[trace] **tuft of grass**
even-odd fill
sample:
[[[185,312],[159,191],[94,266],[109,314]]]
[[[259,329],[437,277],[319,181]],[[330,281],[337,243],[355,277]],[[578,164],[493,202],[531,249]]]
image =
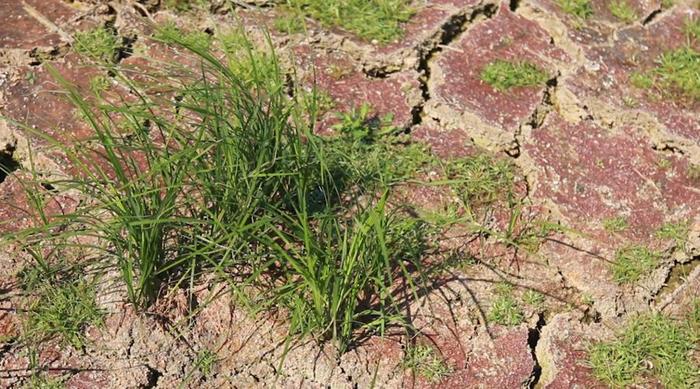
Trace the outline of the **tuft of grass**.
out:
[[[655,269],[658,264],[661,257],[660,253],[651,250],[646,247],[637,245],[631,245],[617,250],[612,267],[613,277],[616,282],[620,284],[624,284],[635,283]]]
[[[361,37],[368,40],[375,40],[381,43],[388,43],[404,35],[402,26],[415,13],[410,0],[286,0],[286,11],[291,14],[290,18],[303,22],[302,14],[317,20],[326,27],[340,27]],[[291,25],[298,26],[298,22],[294,21]]]
[[[499,59],[487,64],[481,72],[481,79],[493,87],[497,90],[502,92],[517,87],[523,87],[543,85],[547,81],[548,77],[547,73],[537,66],[531,63],[523,61],[519,62],[512,62]]]
[[[215,366],[217,362],[217,357],[216,353],[208,349],[204,349],[199,351],[195,359],[195,365],[204,376],[209,376],[214,370]]]
[[[688,18],[685,22],[683,28],[684,32],[688,35],[689,40],[696,40],[700,39],[700,18]]]
[[[207,7],[210,0],[163,0],[162,5],[164,8],[172,10],[178,12],[183,12],[190,11],[196,8],[202,8]]]
[[[32,374],[23,386],[23,389],[63,389],[66,387],[61,378],[54,378],[44,374]]]
[[[609,3],[608,7],[613,16],[625,23],[631,23],[635,21],[638,17],[638,16],[634,8],[625,0],[615,0]]]
[[[99,27],[89,30],[75,33],[73,47],[76,52],[87,57],[95,61],[107,63],[112,63],[116,60],[117,54],[121,44],[114,32],[106,27]]]
[[[655,68],[642,73],[634,73],[630,78],[633,85],[641,89],[648,89],[655,88],[665,93],[670,93],[677,92],[684,96],[694,100],[700,100],[700,68],[700,54],[691,47],[684,47],[662,54],[657,61],[659,65]]]
[[[591,5],[590,0],[556,0],[556,2],[563,11],[576,17],[582,19],[586,19],[593,15],[593,10]]]
[[[603,220],[603,226],[606,231],[610,233],[617,233],[625,231],[629,226],[628,222],[626,218],[621,216],[610,218]]]
[[[450,183],[453,190],[460,198],[465,207],[473,207],[490,204],[497,200],[505,198],[513,191],[515,171],[513,166],[508,160],[500,159],[495,159],[487,155],[482,154],[476,156],[457,159],[445,166],[445,174]]]
[[[453,371],[451,367],[446,363],[444,359],[439,356],[437,351],[432,347],[428,345],[418,345],[409,346],[406,350],[402,364],[405,369],[411,369],[417,375],[433,382],[438,382],[450,375]]]
[[[83,347],[85,343],[83,332],[84,328],[90,325],[99,325],[102,321],[103,313],[96,304],[94,288],[84,282],[75,282],[62,285],[45,284],[41,287],[35,301],[30,306],[27,311],[27,320],[23,335],[30,341],[44,340],[57,337],[63,342],[79,349]]]
[[[158,28],[153,38],[166,42],[179,42],[184,46],[192,48],[199,51],[205,51],[209,49],[212,43],[212,36],[203,31],[184,31],[178,27],[172,22],[168,22],[158,27]]]
[[[597,378],[615,388],[620,388],[639,385],[644,386],[645,378],[649,375],[659,379],[665,388],[693,388],[700,382],[700,366],[692,360],[691,353],[696,349],[700,334],[685,322],[678,322],[657,313],[634,317],[622,330],[617,338],[611,341],[594,344],[589,351],[589,360]]]
[[[288,12],[276,18],[273,25],[276,30],[280,32],[289,34],[305,32],[306,26],[303,16],[295,12]]]
[[[500,283],[496,285],[495,290],[496,296],[492,303],[487,316],[487,319],[498,324],[509,326],[514,326],[520,324],[524,320],[524,316],[522,310],[513,296],[513,285],[506,283]]]
[[[680,221],[682,222],[670,222],[666,223],[661,226],[656,230],[655,234],[657,238],[667,240],[673,240],[677,247],[682,247],[685,243],[687,239],[690,228],[689,224],[686,222]]]
[[[540,308],[545,301],[545,296],[537,291],[529,289],[523,295],[523,301],[527,304],[534,308]]]

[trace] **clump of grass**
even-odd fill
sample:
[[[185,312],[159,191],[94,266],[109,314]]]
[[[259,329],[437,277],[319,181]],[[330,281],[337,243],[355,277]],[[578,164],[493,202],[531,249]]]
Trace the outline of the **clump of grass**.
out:
[[[677,322],[660,314],[649,314],[632,318],[621,332],[617,339],[593,345],[589,352],[589,359],[596,377],[602,381],[616,388],[638,385],[644,386],[646,376],[650,375],[660,380],[664,387],[675,388],[691,388],[698,384],[700,377],[700,367],[691,357],[692,351],[696,349],[700,334],[684,322]]]
[[[212,351],[208,349],[202,349],[197,355],[195,359],[195,365],[200,371],[204,376],[208,376],[212,373],[217,362],[217,355]]]
[[[621,216],[610,218],[603,220],[603,226],[606,231],[612,233],[617,233],[625,231],[629,226],[629,224],[626,218]]]
[[[590,0],[556,0],[557,3],[562,10],[563,11],[576,17],[582,19],[586,19],[593,14],[593,10],[591,5]]]
[[[452,373],[452,369],[438,353],[434,348],[428,345],[413,345],[407,348],[402,363],[405,369],[411,369],[417,375],[433,382],[438,382],[450,375]]]
[[[324,25],[332,27],[337,26],[356,34],[363,39],[375,40],[381,43],[387,43],[398,38],[403,35],[402,24],[408,21],[415,11],[410,7],[412,1],[406,0],[286,0],[286,11],[300,16],[289,16],[296,19],[291,25],[298,26],[299,22],[303,22],[301,14],[315,19]]]
[[[63,389],[66,387],[60,377],[54,378],[44,374],[32,374],[29,378],[25,383],[22,388],[25,389]]]
[[[700,39],[700,18],[688,18],[685,22],[683,27],[684,31],[688,36],[689,40],[696,40]]]
[[[166,42],[180,42],[187,47],[190,47],[199,51],[205,51],[210,48],[212,41],[212,36],[203,31],[185,31],[176,26],[174,22],[168,22],[158,27],[157,31],[154,35],[154,38]]]
[[[85,343],[83,331],[87,326],[101,324],[103,313],[96,304],[94,288],[85,282],[73,282],[61,285],[44,284],[38,291],[38,295],[27,311],[27,320],[23,335],[30,341],[39,341],[57,337],[63,342],[79,349],[83,347]]]
[[[178,12],[184,12],[189,11],[195,8],[202,8],[207,6],[210,0],[163,0],[162,5],[164,8],[172,10]]]
[[[686,241],[688,237],[689,229],[689,224],[686,222],[680,221],[682,222],[669,222],[664,224],[657,229],[655,234],[657,238],[667,240],[672,240],[678,246],[683,246]]]
[[[697,76],[700,71],[700,54],[691,47],[684,47],[662,54],[658,60],[659,66],[646,72],[638,72],[633,74],[630,78],[633,85],[641,89],[648,89],[655,88],[663,92],[668,93],[678,92],[682,95],[695,100],[700,100],[700,80]]]
[[[545,300],[545,296],[537,291],[529,289],[523,295],[523,301],[532,307],[537,308],[541,307]]]
[[[485,66],[481,73],[481,79],[493,87],[497,90],[502,92],[517,87],[523,87],[543,85],[547,80],[547,73],[537,66],[531,63],[523,61],[519,62],[512,62],[504,60],[495,60]]]
[[[522,310],[518,304],[517,300],[513,296],[513,289],[512,285],[505,283],[501,283],[496,286],[495,290],[496,296],[492,303],[487,316],[487,319],[498,324],[509,326],[514,326],[522,323],[524,316]]]
[[[616,0],[609,3],[608,7],[613,16],[614,16],[621,21],[627,23],[631,23],[638,18],[636,11],[626,0]]]
[[[276,18],[274,22],[274,27],[277,31],[289,34],[298,33],[305,31],[306,27],[303,15],[301,15],[296,12],[288,12]]]
[[[460,198],[464,206],[473,207],[490,204],[497,200],[505,198],[513,191],[515,173],[513,165],[509,161],[502,159],[495,159],[487,155],[482,154],[472,157],[461,158],[450,162],[445,168],[445,173],[453,190]]]
[[[98,27],[91,30],[76,32],[73,45],[75,51],[95,61],[107,63],[113,63],[116,59],[117,54],[121,44],[113,31],[105,27]]]
[[[612,265],[613,279],[620,284],[624,284],[635,283],[655,269],[658,264],[661,257],[660,253],[651,250],[646,247],[637,245],[631,245],[618,250],[615,255],[614,261]]]

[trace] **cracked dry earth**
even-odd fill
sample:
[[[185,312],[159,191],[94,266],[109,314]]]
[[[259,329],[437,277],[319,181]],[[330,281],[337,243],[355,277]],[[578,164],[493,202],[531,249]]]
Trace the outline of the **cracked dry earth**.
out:
[[[285,323],[272,316],[255,316],[235,305],[215,282],[197,287],[197,301],[209,301],[186,327],[186,336],[168,327],[186,317],[188,298],[176,293],[164,298],[157,315],[136,314],[128,305],[100,298],[108,313],[103,327],[86,329],[90,344],[84,351],[48,344],[39,352],[39,364],[51,374],[62,375],[68,388],[171,388],[181,384],[192,387],[312,387],[581,388],[600,387],[585,359],[589,343],[609,338],[629,314],[653,310],[676,316],[688,308],[700,289],[700,180],[696,167],[700,165],[700,103],[696,100],[653,97],[632,86],[629,79],[635,69],[652,67],[659,54],[687,43],[682,21],[699,14],[697,2],[679,1],[668,9],[655,0],[630,0],[640,19],[630,24],[618,23],[601,0],[591,1],[595,13],[583,25],[549,0],[425,0],[405,27],[405,36],[386,45],[371,44],[341,30],[310,24],[306,33],[282,34],[272,28],[278,8],[264,1],[237,2],[233,10],[214,5],[211,11],[176,15],[158,6],[159,0],[123,1],[0,0],[0,114],[46,131],[60,139],[89,136],[89,130],[76,117],[70,105],[53,92],[58,88],[45,68],[47,62],[78,86],[105,70],[83,66],[71,49],[73,33],[100,25],[112,26],[134,50],[119,57],[123,66],[139,66],[146,57],[188,64],[187,55],[163,48],[147,38],[152,32],[146,20],[175,20],[187,28],[205,30],[218,26],[241,24],[254,35],[268,27],[277,50],[299,73],[299,82],[313,82],[334,99],[338,110],[368,102],[378,115],[392,113],[394,122],[445,159],[485,152],[510,158],[521,171],[531,207],[568,228],[542,244],[537,253],[513,266],[495,254],[437,281],[441,286],[409,307],[425,341],[434,344],[453,372],[441,382],[431,382],[402,368],[402,336],[372,337],[343,355],[336,355],[332,347],[305,340],[293,344],[283,363]],[[19,167],[27,164],[30,143],[38,165],[48,173],[69,170],[61,156],[42,151],[42,143],[18,127],[0,121],[0,158]],[[495,59],[532,62],[546,71],[550,78],[544,85],[499,92],[480,79],[481,68]],[[642,244],[665,253],[658,267],[638,284],[622,286],[615,283],[609,266],[616,250],[628,244]],[[494,285],[504,280],[512,282],[516,298],[533,289],[547,296],[543,305],[525,308],[525,322],[511,327],[486,322],[485,315],[495,297]],[[3,290],[0,338],[9,339],[22,327],[11,285],[28,258],[8,247],[0,255],[0,281]],[[20,229],[26,221],[20,210],[26,199],[16,177],[21,170],[0,179],[0,217]],[[28,355],[9,343],[0,350],[0,387],[21,387],[28,374]],[[662,224],[680,220],[690,221],[684,248],[654,234]],[[197,348],[214,349],[219,360],[212,375],[203,376],[193,368]],[[408,196],[425,205],[451,201],[440,194],[418,188]],[[604,220],[624,216],[630,227],[616,234],[605,231]],[[70,208],[72,198],[57,192],[52,207]]]

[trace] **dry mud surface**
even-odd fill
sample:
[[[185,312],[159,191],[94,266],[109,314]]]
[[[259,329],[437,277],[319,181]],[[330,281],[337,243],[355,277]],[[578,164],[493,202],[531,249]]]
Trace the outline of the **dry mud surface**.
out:
[[[617,325],[632,313],[655,310],[677,315],[700,290],[699,258],[700,242],[700,175],[691,168],[700,165],[700,104],[698,100],[660,99],[632,87],[628,77],[639,66],[652,66],[657,55],[687,42],[681,25],[687,16],[698,17],[697,3],[681,1],[666,9],[656,0],[631,0],[640,18],[632,24],[620,24],[607,11],[603,1],[593,0],[594,9],[600,9],[583,28],[549,0],[427,0],[407,25],[404,38],[386,45],[371,44],[344,32],[312,26],[306,33],[286,35],[272,31],[273,44],[308,83],[313,79],[343,109],[367,102],[380,114],[393,113],[394,121],[441,156],[460,156],[483,150],[510,158],[524,172],[526,196],[533,205],[570,229],[542,245],[537,254],[514,267],[496,254],[465,270],[454,271],[435,292],[410,306],[425,341],[434,344],[454,371],[440,383],[431,382],[402,369],[402,336],[371,337],[340,357],[332,349],[306,340],[293,345],[280,365],[284,350],[285,322],[273,317],[252,315],[234,304],[215,283],[200,285],[197,300],[210,301],[186,326],[186,336],[169,327],[186,317],[187,297],[169,294],[152,315],[135,314],[128,305],[102,299],[109,313],[103,328],[88,328],[89,347],[81,351],[49,344],[40,351],[39,364],[52,374],[63,375],[68,388],[173,388],[182,383],[190,387],[321,387],[572,388],[602,387],[585,361],[588,343],[610,337]],[[144,40],[150,31],[144,19],[165,20],[175,15],[158,7],[158,0],[122,1],[0,0],[0,114],[43,130],[60,139],[89,137],[89,129],[77,119],[70,105],[53,92],[58,88],[44,66],[48,61],[68,79],[80,85],[104,70],[84,66],[70,50],[73,32],[108,24],[139,49],[119,60],[125,65],[139,66],[141,56],[185,63],[188,59]],[[480,80],[479,71],[487,62],[497,59],[530,60],[552,76],[544,86],[500,93]],[[484,315],[494,297],[493,286],[504,279],[514,284],[518,297],[530,288],[547,296],[544,306],[526,311],[526,322],[509,328],[485,322]],[[616,249],[630,243],[642,243],[665,253],[659,267],[637,286],[615,284],[608,265]],[[238,22],[254,32],[271,25],[277,9],[264,1],[242,1],[235,11],[178,15],[178,22],[196,30]],[[62,157],[41,152],[42,144],[18,127],[0,121],[0,158],[26,163],[29,141],[37,152],[35,163],[52,172],[70,171]],[[0,253],[0,282],[3,291],[0,330],[3,340],[17,331],[20,324],[10,285],[27,258],[9,248]],[[0,347],[0,387],[21,387],[28,374],[29,358],[17,346]],[[15,176],[0,177],[0,217],[20,229],[25,221],[20,211],[26,198]],[[653,234],[665,222],[690,219],[688,242],[680,250]],[[220,362],[206,378],[192,367],[198,349],[215,349]],[[624,232],[610,233],[603,228],[605,219],[625,217],[630,225]],[[54,208],[71,207],[71,196],[57,194]],[[418,191],[411,195],[429,204],[438,194]],[[673,272],[680,265],[691,275],[675,281]]]

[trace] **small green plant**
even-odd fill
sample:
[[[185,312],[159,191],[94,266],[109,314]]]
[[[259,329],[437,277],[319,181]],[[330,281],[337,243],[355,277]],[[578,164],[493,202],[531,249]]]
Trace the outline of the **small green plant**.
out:
[[[687,172],[686,173],[689,179],[695,181],[700,180],[700,165],[689,163],[687,168]]]
[[[616,0],[609,3],[609,9],[613,16],[625,23],[631,23],[638,18],[636,11],[626,0]]]
[[[494,158],[484,154],[462,158],[451,161],[445,167],[445,174],[453,190],[460,198],[463,206],[470,208],[490,204],[497,200],[506,199],[513,190],[515,171],[513,165],[507,160]]]
[[[556,0],[557,3],[564,12],[572,15],[578,18],[582,19],[586,19],[593,14],[593,10],[591,5],[590,0]]]
[[[440,357],[434,347],[419,344],[410,346],[406,350],[402,364],[405,369],[411,369],[417,375],[433,382],[438,382],[450,375],[453,369],[446,363],[444,359]]]
[[[545,296],[542,294],[534,290],[528,289],[523,295],[523,301],[527,304],[534,308],[540,308],[545,301]]]
[[[78,32],[75,34],[73,46],[76,52],[96,61],[107,63],[113,63],[116,59],[117,54],[120,47],[120,43],[117,37],[113,31],[105,27],[98,27],[91,30]]]
[[[381,43],[387,43],[403,35],[402,24],[408,21],[415,11],[410,6],[411,0],[286,0],[285,11],[292,14],[303,15],[316,19],[323,25],[333,27],[338,26],[358,35],[359,37],[370,40],[375,40]]]
[[[60,377],[51,377],[44,374],[32,374],[23,386],[23,389],[64,389],[65,385]]]
[[[688,18],[684,24],[684,31],[688,36],[689,40],[696,40],[700,39],[700,18]]]
[[[164,8],[172,10],[178,12],[184,12],[189,11],[195,8],[202,8],[207,6],[210,0],[163,0],[162,5]]]
[[[200,350],[195,359],[195,365],[204,376],[209,376],[214,370],[215,366],[217,362],[217,355],[212,351],[208,349]]]
[[[685,322],[678,322],[659,314],[649,314],[633,317],[622,330],[617,338],[611,341],[594,344],[589,351],[589,360],[596,378],[616,388],[635,386],[645,386],[645,378],[649,375],[659,379],[664,386],[670,388],[694,388],[700,381],[700,367],[691,357],[692,351],[696,349],[700,334]]]
[[[305,31],[306,25],[303,16],[295,12],[288,12],[283,15],[275,19],[274,23],[274,27],[277,31],[289,34],[298,33]]]
[[[496,296],[492,303],[487,316],[487,319],[498,324],[509,326],[514,326],[522,323],[524,318],[522,310],[513,296],[513,287],[511,284],[502,282],[496,285],[495,290]]]
[[[94,288],[84,282],[75,282],[62,285],[45,284],[39,289],[37,298],[30,306],[27,311],[27,320],[23,336],[28,340],[37,341],[58,337],[64,342],[76,348],[84,347],[85,340],[82,332],[87,325],[100,325],[104,312],[96,305]]]
[[[685,242],[686,242],[690,228],[688,223],[683,221],[679,222],[669,222],[664,224],[656,230],[655,234],[657,238],[667,240],[672,240],[677,246],[682,247]]]
[[[202,31],[184,31],[178,27],[172,22],[168,22],[158,27],[157,31],[154,35],[154,38],[165,42],[179,42],[187,47],[200,51],[204,51],[208,50],[212,43],[212,36]]]
[[[603,226],[606,231],[612,233],[617,233],[625,231],[629,226],[628,222],[626,218],[622,216],[618,216],[616,217],[610,218],[603,220]]]
[[[638,72],[631,75],[630,80],[635,87],[642,89],[650,89],[653,87],[663,92],[668,93],[677,92],[684,96],[694,100],[700,100],[700,80],[697,76],[700,71],[700,54],[692,48],[687,46],[662,54],[658,59],[659,65],[655,68],[643,73]]]
[[[613,278],[617,283],[624,284],[634,283],[640,280],[643,276],[648,275],[651,271],[655,269],[658,264],[661,257],[660,253],[651,250],[644,246],[632,245],[620,249],[616,252],[614,261],[612,265]]]
[[[537,66],[531,63],[523,61],[517,62],[512,62],[499,59],[487,64],[481,72],[481,79],[493,87],[497,90],[502,92],[517,87],[523,87],[543,85],[547,81],[548,77],[547,73]]]

